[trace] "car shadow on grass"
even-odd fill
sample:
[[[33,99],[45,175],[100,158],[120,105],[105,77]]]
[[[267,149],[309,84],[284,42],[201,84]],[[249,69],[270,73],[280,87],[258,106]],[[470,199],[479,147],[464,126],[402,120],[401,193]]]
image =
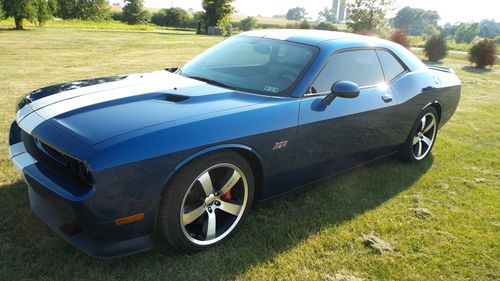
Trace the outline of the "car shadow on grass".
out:
[[[114,260],[99,260],[88,256],[69,245],[54,234],[40,221],[31,212],[27,198],[26,186],[20,182],[7,186],[0,187],[0,197],[2,216],[0,225],[2,232],[0,240],[3,250],[0,258],[5,270],[2,274],[12,279],[31,278],[57,280],[66,280],[70,276],[75,279],[110,280],[212,280],[231,279],[238,276],[257,264],[265,264],[281,254],[294,248],[302,242],[325,229],[332,228],[378,207],[382,204],[410,187],[431,167],[433,160],[432,156],[418,164],[404,164],[389,158],[350,171],[313,185],[299,193],[278,199],[267,205],[256,208],[249,216],[240,230],[235,236],[219,246],[204,252],[190,255],[175,252],[160,240],[153,251]]]

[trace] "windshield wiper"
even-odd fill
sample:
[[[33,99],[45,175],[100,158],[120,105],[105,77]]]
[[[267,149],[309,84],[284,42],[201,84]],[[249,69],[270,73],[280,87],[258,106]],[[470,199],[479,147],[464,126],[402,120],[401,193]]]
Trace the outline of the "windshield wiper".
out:
[[[197,76],[186,76],[186,77],[197,80],[205,82],[209,84],[226,88],[234,90],[238,90],[236,87],[228,85],[224,83],[214,80],[205,77]]]

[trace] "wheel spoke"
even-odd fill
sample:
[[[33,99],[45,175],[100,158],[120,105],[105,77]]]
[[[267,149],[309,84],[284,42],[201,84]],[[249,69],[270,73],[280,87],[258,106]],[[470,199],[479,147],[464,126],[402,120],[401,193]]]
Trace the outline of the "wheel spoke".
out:
[[[208,196],[214,192],[212,184],[212,181],[209,172],[207,171],[201,176],[200,176],[198,180],[202,186],[204,190],[206,195]]]
[[[422,120],[421,118],[421,123],[422,123],[420,131],[423,131],[426,123],[426,116],[423,116]]]
[[[421,132],[426,133],[434,127],[435,122],[433,119],[428,126]]]
[[[186,225],[190,224],[192,222],[201,216],[205,211],[205,210],[204,206],[200,206],[200,207],[183,214],[183,224]]]
[[[422,141],[429,147],[431,146],[432,140],[429,138],[425,136],[423,136]]]
[[[420,157],[422,154],[422,147],[423,149],[422,141],[420,141],[419,140],[418,145],[417,157]]]
[[[233,170],[233,173],[231,177],[230,178],[219,191],[220,194],[224,194],[231,190],[241,177],[241,175],[235,170]]]
[[[417,144],[419,141],[420,140],[418,136],[415,136],[413,139],[413,145]]]
[[[235,204],[223,201],[220,201],[221,204],[219,208],[223,211],[233,215],[237,217],[240,212],[242,207],[243,206]]]
[[[216,238],[216,216],[214,211],[210,212],[208,212],[207,229],[206,232],[206,240],[210,240]]]

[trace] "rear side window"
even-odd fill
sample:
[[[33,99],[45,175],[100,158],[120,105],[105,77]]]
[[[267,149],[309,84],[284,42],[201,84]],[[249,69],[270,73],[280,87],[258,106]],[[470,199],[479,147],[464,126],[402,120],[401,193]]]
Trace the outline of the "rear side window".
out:
[[[386,81],[389,82],[391,81],[402,73],[406,70],[396,58],[390,53],[386,51],[382,50],[377,50],[377,54],[379,55],[380,61],[382,65],[385,76]]]
[[[360,87],[372,86],[384,82],[384,76],[375,50],[357,50],[353,51],[342,52],[335,55],[327,64],[317,78],[311,89],[312,93],[319,93],[330,92],[332,85],[338,81],[348,81],[356,83]]]

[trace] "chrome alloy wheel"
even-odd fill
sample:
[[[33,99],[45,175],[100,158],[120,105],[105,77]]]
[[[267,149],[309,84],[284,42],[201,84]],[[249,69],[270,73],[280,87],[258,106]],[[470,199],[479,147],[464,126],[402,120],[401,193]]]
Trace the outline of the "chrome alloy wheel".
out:
[[[180,214],[180,220],[182,229],[185,236],[193,243],[199,245],[208,245],[216,243],[228,235],[235,228],[242,217],[245,210],[248,199],[248,183],[244,173],[235,165],[227,163],[222,163],[213,166],[202,172],[192,183],[184,196],[181,207]]]
[[[416,131],[416,134],[413,136],[412,147],[413,154],[416,160],[420,160],[424,158],[430,151],[432,147],[436,135],[437,129],[437,124],[435,115],[433,113],[429,112],[422,117]]]

